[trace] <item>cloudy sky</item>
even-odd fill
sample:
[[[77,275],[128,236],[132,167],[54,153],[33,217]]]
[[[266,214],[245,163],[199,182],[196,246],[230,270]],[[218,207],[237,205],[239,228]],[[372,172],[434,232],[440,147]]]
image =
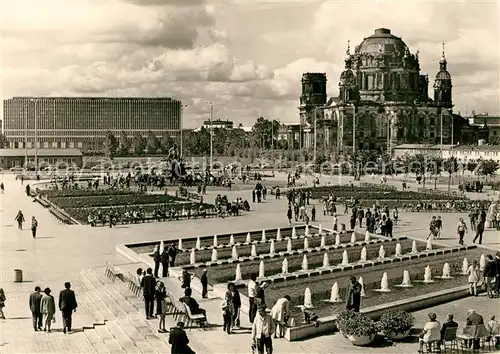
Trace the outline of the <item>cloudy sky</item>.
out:
[[[446,54],[453,79],[455,111],[500,113],[500,50],[499,25],[500,1],[343,1],[169,0],[0,0],[1,21],[2,81],[0,95],[5,98],[17,95],[140,96],[165,96],[180,99],[189,105],[185,111],[186,127],[195,127],[208,117],[209,108],[205,101],[214,102],[216,117],[251,126],[258,116],[280,119],[284,122],[298,122],[297,109],[301,75],[305,71],[328,73],[328,96],[338,95],[338,78],[343,66],[347,40],[356,45],[380,27],[389,28],[406,42],[412,52],[419,50],[422,71],[429,74],[432,86],[441,54],[441,43],[446,41]]]

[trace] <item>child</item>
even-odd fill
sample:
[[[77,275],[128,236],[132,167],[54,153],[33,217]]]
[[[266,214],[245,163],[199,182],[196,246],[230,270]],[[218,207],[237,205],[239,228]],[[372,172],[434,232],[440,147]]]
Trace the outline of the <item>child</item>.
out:
[[[223,331],[227,331],[227,334],[231,334],[231,329],[232,315],[231,308],[227,301],[225,299],[221,304],[221,306],[223,314]]]
[[[304,323],[309,324],[313,322],[314,322],[315,327],[317,327],[319,326],[318,315],[317,315],[312,311],[308,309],[304,306],[301,306],[301,308],[304,318]]]
[[[467,272],[469,276],[468,280],[469,284],[469,291],[470,295],[478,296],[477,291],[477,284],[479,281],[479,269],[478,264],[476,260],[474,260],[472,264],[468,269]]]

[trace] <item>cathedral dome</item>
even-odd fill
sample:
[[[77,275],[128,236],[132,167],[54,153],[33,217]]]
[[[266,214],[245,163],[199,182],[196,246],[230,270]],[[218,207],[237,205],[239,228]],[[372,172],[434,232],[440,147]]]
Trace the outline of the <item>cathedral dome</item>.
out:
[[[437,73],[436,78],[438,80],[452,80],[451,75],[448,71],[444,70],[441,70]]]
[[[375,30],[375,32],[372,36],[365,38],[361,44],[356,48],[356,54],[374,54],[379,53],[388,54],[399,53],[399,55],[403,55],[408,49],[405,43],[398,37],[392,35],[390,29],[380,28]]]

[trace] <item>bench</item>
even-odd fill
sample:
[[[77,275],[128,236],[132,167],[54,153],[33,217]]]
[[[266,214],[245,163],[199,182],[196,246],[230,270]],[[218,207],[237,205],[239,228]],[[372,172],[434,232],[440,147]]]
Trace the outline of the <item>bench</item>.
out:
[[[113,266],[110,262],[107,261],[105,262],[106,266],[105,275],[109,278],[114,282],[115,282],[116,278],[122,279],[123,278],[123,274]]]
[[[139,296],[142,290],[141,286],[136,275],[132,274],[132,272],[128,272],[129,281],[128,284],[129,289],[135,294],[133,295]]]
[[[186,322],[186,327],[188,327],[190,331],[191,329],[190,323],[191,324],[195,322],[199,322],[198,323],[202,329],[203,327],[202,323],[206,321],[206,317],[205,316],[201,314],[197,314],[193,315],[188,305],[184,303],[182,303],[183,307],[184,307],[185,315],[184,317]]]

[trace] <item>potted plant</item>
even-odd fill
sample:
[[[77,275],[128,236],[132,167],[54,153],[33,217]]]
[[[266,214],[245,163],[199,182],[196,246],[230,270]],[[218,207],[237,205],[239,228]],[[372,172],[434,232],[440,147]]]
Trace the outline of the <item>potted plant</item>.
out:
[[[375,323],[372,319],[363,314],[351,311],[343,311],[338,316],[336,321],[337,327],[341,332],[353,345],[362,346],[372,343],[375,338],[377,331]]]
[[[388,311],[383,314],[380,319],[377,323],[378,330],[391,340],[401,340],[406,338],[409,336],[411,328],[413,327],[415,319],[413,315],[407,312],[403,311]]]

